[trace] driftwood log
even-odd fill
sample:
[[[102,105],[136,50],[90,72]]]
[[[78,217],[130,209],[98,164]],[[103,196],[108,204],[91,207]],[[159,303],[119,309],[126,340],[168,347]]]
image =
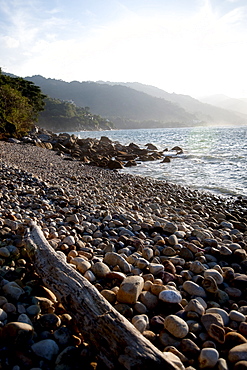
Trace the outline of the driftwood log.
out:
[[[42,279],[44,283],[56,296],[66,309],[73,317],[78,328],[86,339],[94,346],[97,351],[98,356],[105,364],[110,369],[121,369],[142,370],[146,369],[178,370],[184,369],[183,365],[177,357],[170,353],[163,353],[141,334],[135,328],[131,323],[110,305],[92,284],[66,262],[63,257],[52,248],[45,238],[40,228],[35,223],[31,222],[26,234],[26,247],[29,255],[34,265],[36,271]]]

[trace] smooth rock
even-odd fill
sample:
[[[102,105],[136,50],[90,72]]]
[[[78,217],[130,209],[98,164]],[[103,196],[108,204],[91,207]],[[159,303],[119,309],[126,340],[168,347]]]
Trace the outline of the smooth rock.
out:
[[[192,261],[190,265],[189,270],[193,272],[195,274],[200,274],[206,270],[206,267],[199,261]]]
[[[240,361],[236,363],[235,362],[234,369],[235,370],[247,370],[247,361]]]
[[[29,325],[33,326],[33,324],[29,317],[25,314],[23,314],[25,313],[21,314],[18,316],[18,320],[16,321],[23,323],[29,324]]]
[[[205,309],[199,300],[195,299],[191,299],[188,304],[184,307],[185,311],[188,312],[190,311],[198,313],[200,316],[204,314],[205,313]]]
[[[132,319],[132,323],[139,332],[143,333],[147,328],[149,323],[149,319],[147,315],[143,314],[139,315],[135,315]]]
[[[214,307],[206,309],[206,313],[214,313],[218,314],[222,317],[224,325],[224,326],[228,326],[229,322],[229,317],[228,313],[224,310],[220,308]]]
[[[199,366],[201,369],[206,368],[213,368],[217,363],[219,358],[219,354],[217,350],[213,348],[203,348],[200,353],[199,358],[198,357]]]
[[[77,348],[73,346],[68,346],[61,352],[59,354],[56,359],[55,364],[54,370],[72,370],[77,367],[76,364],[78,364],[81,360],[79,354],[78,348]],[[32,369],[30,370],[34,370],[36,369]],[[93,370],[93,366],[92,369]]]
[[[56,341],[60,346],[65,347],[63,346],[67,346],[70,344],[72,337],[71,331],[65,326],[62,326],[55,330],[53,334]]]
[[[1,307],[0,310],[0,321],[2,321],[6,320],[8,315],[7,314]]]
[[[182,353],[186,355],[187,357],[191,358],[198,357],[199,353],[200,353],[200,349],[196,343],[190,339],[188,338],[183,338],[181,342],[181,349]]]
[[[7,258],[11,255],[10,254],[9,250],[5,247],[0,247],[0,257]]]
[[[229,317],[231,321],[232,320],[238,322],[245,322],[246,320],[246,316],[243,314],[235,310],[231,310],[229,313]]]
[[[208,276],[204,278],[202,282],[202,286],[205,290],[206,291],[210,293],[214,293],[213,294],[217,293],[218,289],[218,288],[217,284],[215,280],[212,276]]]
[[[37,316],[41,311],[41,309],[39,305],[32,305],[26,308],[26,313],[30,316]]]
[[[217,365],[218,369],[219,370],[229,370],[229,368],[227,362],[224,358],[219,358],[218,361]]]
[[[162,264],[150,263],[149,265],[149,269],[150,273],[154,275],[154,276],[164,271],[164,266]]]
[[[49,313],[51,314],[45,314],[40,317],[39,321],[44,328],[50,330],[54,330],[60,326],[61,325],[61,321],[60,317],[53,313]]]
[[[88,270],[91,268],[91,264],[90,262],[85,260],[84,258],[80,257],[76,257],[71,260],[71,263],[76,265],[77,270],[83,274]]]
[[[144,280],[142,277],[138,276],[128,276],[123,280],[117,293],[117,301],[121,303],[131,304],[135,304],[137,301],[139,296],[142,291],[144,284]]]
[[[133,308],[134,308],[134,310],[140,314],[146,314],[147,312],[147,307],[141,302],[137,301]]]
[[[219,326],[223,328],[224,324],[223,320],[221,315],[216,313],[207,313],[201,316],[201,321],[207,332],[209,331],[211,324],[214,324]]]
[[[247,339],[241,334],[233,331],[234,332],[228,332],[225,336],[225,347],[229,349],[239,345],[242,344],[247,343]]]
[[[9,282],[2,287],[2,289],[4,293],[5,294],[13,299],[18,300],[19,300],[20,296],[25,293],[23,289],[14,281],[10,281],[12,282]]]
[[[159,333],[159,340],[160,342],[164,347],[169,346],[173,346],[177,348],[179,346],[180,342],[180,340],[179,340],[173,336],[169,334],[166,330],[161,330]]]
[[[96,262],[96,263],[92,265],[91,269],[94,274],[97,278],[106,278],[107,274],[111,271],[107,264],[106,264],[102,262]]]
[[[118,265],[123,272],[126,273],[126,274],[131,272],[131,265],[120,255],[114,252],[107,252],[104,257],[103,262],[107,264],[109,266],[114,266]]]
[[[31,346],[32,351],[38,356],[47,360],[50,361],[59,353],[59,347],[55,341],[51,339],[45,339],[35,343]]]
[[[185,338],[189,331],[189,328],[186,322],[181,318],[175,315],[168,315],[165,319],[164,324],[164,328],[171,334],[175,337],[178,338]]]
[[[164,302],[169,303],[180,303],[182,301],[182,297],[179,291],[175,290],[162,290],[159,294],[159,299]]]
[[[178,232],[178,226],[174,223],[170,222],[166,222],[166,223],[163,228],[165,230],[163,231],[171,234],[174,234],[177,230]]]
[[[208,277],[209,276],[213,277],[218,285],[222,284],[223,282],[223,276],[215,269],[208,269],[204,271],[204,277]]]
[[[158,304],[158,297],[150,292],[148,291],[144,291],[140,293],[139,300],[146,306],[148,310],[153,310]]]
[[[223,344],[225,341],[225,332],[224,328],[220,326],[213,323],[212,323],[209,328],[207,332],[209,336],[217,342],[221,344]]]
[[[70,246],[75,244],[75,239],[72,235],[68,235],[70,236],[65,237],[62,242],[62,243],[67,245]]]
[[[195,282],[191,281],[185,281],[183,284],[183,289],[188,293],[193,296],[197,296],[199,297],[206,298],[207,296],[205,290],[197,284]]]
[[[8,342],[9,342],[14,345],[20,346],[21,347],[26,345],[29,343],[33,336],[34,330],[32,326],[26,323],[18,322],[10,322],[5,325],[2,330],[2,338]]]
[[[243,344],[238,345],[230,349],[228,356],[228,360],[233,363],[235,363],[239,361],[247,361],[247,343],[243,343]]]
[[[116,303],[117,298],[116,293],[111,290],[107,289],[104,289],[100,292],[101,294],[107,301],[113,305]]]
[[[245,336],[246,338],[247,336],[247,322],[241,322],[239,326],[239,332]]]

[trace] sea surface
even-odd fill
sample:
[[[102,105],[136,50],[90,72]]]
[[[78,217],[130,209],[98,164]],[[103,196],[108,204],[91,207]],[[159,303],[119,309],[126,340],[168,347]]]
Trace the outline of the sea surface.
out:
[[[137,167],[126,168],[120,171],[131,173],[137,175],[148,176],[157,179],[192,187],[204,191],[216,193],[219,195],[232,196],[242,196],[247,197],[247,126],[241,127],[195,127],[177,128],[118,130],[106,131],[87,131],[75,132],[76,136],[83,138],[91,137],[98,138],[105,135],[114,141],[118,141],[122,144],[126,145],[133,142],[143,147],[148,143],[152,143],[157,146],[159,150],[163,150],[167,148],[170,150],[175,146],[180,146],[184,153],[172,159],[170,163],[161,163],[161,160],[148,162],[139,163]]]

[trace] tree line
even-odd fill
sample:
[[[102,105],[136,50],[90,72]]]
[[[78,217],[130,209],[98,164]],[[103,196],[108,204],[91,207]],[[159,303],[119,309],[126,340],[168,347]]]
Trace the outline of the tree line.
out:
[[[105,119],[98,115],[90,113],[89,107],[82,108],[77,106],[72,102],[53,99],[43,94],[40,87],[28,80],[18,77],[13,77],[3,73],[0,67],[0,137],[21,137],[27,134],[35,123],[44,128],[56,132],[67,131],[98,130],[105,130],[113,128],[113,124],[107,119]]]
[[[14,78],[7,75],[3,74],[0,67],[0,134],[3,136],[11,136],[20,137],[26,134],[37,120],[38,118],[39,112],[43,110],[45,106],[44,100],[46,96],[42,93],[40,88],[31,82],[19,77]]]

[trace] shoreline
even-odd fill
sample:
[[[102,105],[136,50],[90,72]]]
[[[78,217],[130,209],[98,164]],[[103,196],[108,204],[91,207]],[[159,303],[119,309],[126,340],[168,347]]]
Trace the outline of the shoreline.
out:
[[[163,351],[174,353],[182,362],[185,368],[195,369],[202,368],[202,362],[217,358],[216,363],[226,361],[227,368],[233,368],[238,361],[245,360],[244,354],[232,357],[235,347],[247,343],[247,215],[245,199],[235,199],[225,198],[167,182],[84,165],[82,162],[65,160],[53,151],[27,144],[22,145],[4,142],[0,142],[1,199],[0,210],[1,229],[8,228],[13,232],[12,243],[22,249],[24,244],[19,243],[23,226],[31,219],[40,226],[45,236],[54,249],[65,254],[68,262],[83,274],[119,312],[125,315],[141,333]],[[125,289],[120,284],[128,275],[143,279],[142,293],[131,304],[127,293],[121,299],[117,292]],[[30,322],[43,321],[46,313],[43,309],[32,316],[30,312],[30,302],[23,303],[21,294],[16,301],[13,297],[8,301],[17,307],[20,299]],[[8,257],[1,256],[1,275],[6,282],[9,271],[16,271],[18,267],[15,261],[10,269]],[[169,326],[167,317],[186,331],[183,337]],[[41,343],[44,333],[34,325],[37,335],[34,343]],[[7,313],[3,327],[20,315]],[[101,277],[95,266],[99,261],[107,272]],[[59,341],[53,333],[54,328],[49,327],[49,338],[59,345]],[[50,360],[42,359],[52,367],[62,348]],[[42,369],[39,358],[34,358],[32,365]],[[3,235],[0,249],[10,246]],[[119,255],[118,263],[114,262],[115,254]],[[5,284],[1,282],[1,297]],[[139,321],[138,325],[134,319],[137,315]],[[54,312],[59,316],[58,310],[54,308]],[[81,349],[81,344],[73,346]],[[210,324],[204,324],[210,318]]]

